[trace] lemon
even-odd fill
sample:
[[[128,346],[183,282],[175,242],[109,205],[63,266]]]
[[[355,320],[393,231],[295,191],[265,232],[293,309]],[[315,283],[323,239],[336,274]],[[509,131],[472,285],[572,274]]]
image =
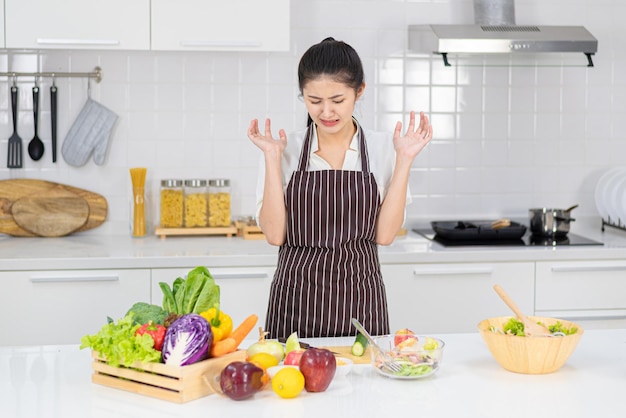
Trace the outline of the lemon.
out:
[[[298,349],[300,349],[300,345],[299,340],[297,334],[297,332],[292,332],[294,333],[290,334],[286,341],[285,346],[285,354],[287,354],[292,351]]]
[[[278,361],[276,357],[268,353],[260,352],[255,354],[248,359],[249,362],[253,363],[264,370],[266,370],[270,367],[278,365]]]
[[[283,398],[293,398],[299,395],[304,388],[305,384],[305,378],[301,371],[295,367],[284,367],[277,372],[271,380],[272,390],[279,396]]]

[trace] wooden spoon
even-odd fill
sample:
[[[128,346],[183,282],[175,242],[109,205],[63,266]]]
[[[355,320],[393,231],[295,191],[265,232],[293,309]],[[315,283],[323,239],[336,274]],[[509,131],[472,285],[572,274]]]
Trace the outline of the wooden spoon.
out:
[[[506,218],[501,218],[491,223],[491,228],[494,229],[500,229],[508,227],[512,224],[511,223],[510,219]]]
[[[498,284],[494,284],[494,289],[496,292],[507,305],[515,314],[520,321],[524,324],[524,332],[526,336],[552,336],[551,332],[544,326],[534,322],[527,317],[522,313],[514,302],[502,288]]]

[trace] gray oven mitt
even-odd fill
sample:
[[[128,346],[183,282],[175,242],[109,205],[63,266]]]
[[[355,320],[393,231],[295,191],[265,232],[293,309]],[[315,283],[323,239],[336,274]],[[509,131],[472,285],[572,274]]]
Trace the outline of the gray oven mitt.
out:
[[[67,163],[74,166],[82,166],[87,162],[93,151],[93,160],[98,165],[102,165],[105,161],[106,153],[111,132],[114,125],[119,116],[106,107],[88,97],[87,101],[69,130],[62,145],[62,155]]]

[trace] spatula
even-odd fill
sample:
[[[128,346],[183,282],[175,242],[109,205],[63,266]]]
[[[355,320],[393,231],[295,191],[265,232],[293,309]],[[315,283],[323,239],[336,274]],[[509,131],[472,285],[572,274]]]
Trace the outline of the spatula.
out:
[[[13,133],[9,139],[8,144],[8,149],[7,168],[22,168],[22,156],[23,152],[22,147],[22,141],[17,132],[17,106],[18,88],[14,84],[10,89],[11,97],[13,127]]]
[[[520,321],[524,324],[524,332],[526,336],[553,336],[548,329],[541,325],[532,321],[520,311],[518,307],[515,303],[504,290],[502,287],[495,283],[494,288],[496,292],[507,305],[515,314]]]

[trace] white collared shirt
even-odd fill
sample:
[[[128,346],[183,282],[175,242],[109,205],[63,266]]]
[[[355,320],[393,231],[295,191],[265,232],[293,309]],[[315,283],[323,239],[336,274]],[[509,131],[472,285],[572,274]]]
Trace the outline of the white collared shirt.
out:
[[[392,132],[377,132],[363,128],[369,159],[370,172],[374,175],[378,188],[381,202],[384,198],[395,167],[395,152],[392,140],[393,136]],[[287,146],[283,153],[282,162],[283,191],[285,191],[294,171],[298,169],[299,160],[307,129],[287,135]],[[358,128],[345,155],[342,170],[353,171],[362,171],[361,165],[358,132]],[[314,126],[310,150],[310,156],[307,171],[328,170],[332,169],[329,163],[316,153],[319,149],[317,132]],[[258,219],[263,199],[265,172],[264,158],[262,154],[260,161],[256,193],[257,201],[257,210],[256,215]],[[410,191],[407,186],[407,206],[411,201]]]

